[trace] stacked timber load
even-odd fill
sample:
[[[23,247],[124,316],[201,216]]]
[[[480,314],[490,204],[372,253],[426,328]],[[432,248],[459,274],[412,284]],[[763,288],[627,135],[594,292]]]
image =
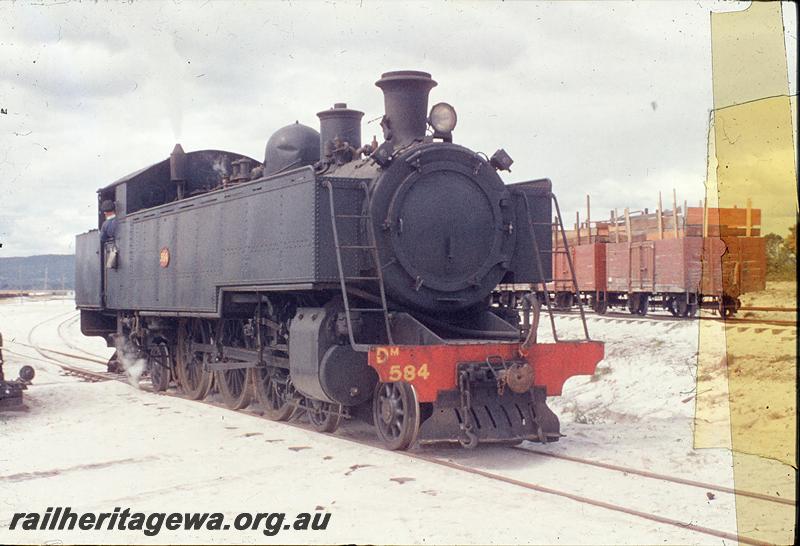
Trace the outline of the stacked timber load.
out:
[[[735,207],[729,208],[688,207],[685,224],[687,236],[699,237],[703,236],[722,237],[728,236],[741,237],[760,237],[761,210],[750,207],[740,208]]]
[[[662,211],[659,222],[659,211],[651,212],[646,208],[642,211],[627,211],[622,215],[618,216],[612,210],[611,218],[608,222],[609,237],[607,242],[638,242],[654,240],[683,238],[686,234],[684,226],[684,216],[682,208]]]
[[[625,209],[624,215],[612,210],[607,225],[610,235],[609,242],[634,242],[692,237],[760,237],[761,209],[752,208],[749,200],[746,208],[733,207],[729,208],[711,207],[701,205],[697,207],[687,207],[685,201],[683,207],[674,206],[672,210],[661,210],[659,197],[659,206],[653,213],[646,208],[642,211],[631,211]],[[585,232],[586,226],[581,225]]]
[[[630,211],[624,208],[624,215],[620,215],[616,209],[610,212],[610,229],[611,237],[608,242],[636,242],[684,238],[687,234],[685,221],[687,208],[685,201],[683,207],[678,207],[675,189],[673,189],[672,209],[663,210],[661,193],[659,191],[657,209],[652,213],[647,207],[642,211]]]

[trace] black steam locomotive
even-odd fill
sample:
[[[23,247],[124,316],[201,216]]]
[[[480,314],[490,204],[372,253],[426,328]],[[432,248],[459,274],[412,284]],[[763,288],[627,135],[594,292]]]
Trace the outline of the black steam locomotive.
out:
[[[428,94],[437,83],[424,71],[386,72],[376,84],[384,92],[383,142],[361,143],[361,113],[341,103],[319,113],[320,131],[296,123],[278,130],[267,142],[263,164],[236,153],[212,150],[185,153],[178,144],[168,159],[125,177],[98,191],[99,203],[109,200],[116,204],[116,237],[102,245],[96,229],[77,237],[76,299],[84,335],[104,336],[121,361],[146,356],[154,389],[165,389],[173,378],[188,398],[202,399],[215,388],[229,408],[243,408],[255,396],[268,416],[281,421],[305,413],[316,430],[333,431],[342,418],[358,417],[373,422],[381,439],[392,449],[404,449],[419,441],[459,441],[467,447],[483,442],[553,441],[560,436],[558,420],[546,405],[546,396],[560,393],[564,380],[575,374],[592,374],[603,353],[602,345],[591,341],[535,344],[535,329],[510,306],[491,305],[492,291],[498,283],[544,283],[551,272],[551,188],[548,180],[505,185],[497,173],[510,167],[511,159],[502,149],[489,158],[452,142],[457,114],[451,105],[439,102],[428,111]]]

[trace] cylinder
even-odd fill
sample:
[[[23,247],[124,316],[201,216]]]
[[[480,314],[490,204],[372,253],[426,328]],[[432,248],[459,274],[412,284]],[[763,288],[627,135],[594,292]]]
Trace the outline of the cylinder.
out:
[[[361,120],[364,113],[356,110],[348,109],[346,103],[336,103],[331,109],[316,113],[320,120],[320,159],[324,159],[326,154],[326,150],[332,150],[332,143],[337,137],[342,143],[346,142],[355,149],[361,147]]]
[[[431,89],[437,85],[429,73],[417,71],[395,71],[382,74],[382,78],[375,83],[383,91],[385,106],[384,135],[386,140],[391,141],[395,148],[401,147],[424,138],[427,124],[428,97]]]

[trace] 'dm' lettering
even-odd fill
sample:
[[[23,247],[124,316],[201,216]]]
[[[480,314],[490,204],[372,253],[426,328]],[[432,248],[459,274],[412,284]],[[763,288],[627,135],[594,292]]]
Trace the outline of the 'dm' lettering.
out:
[[[375,354],[376,364],[383,364],[387,362],[390,357],[398,357],[400,353],[398,347],[393,347],[389,348],[383,347],[378,347]]]

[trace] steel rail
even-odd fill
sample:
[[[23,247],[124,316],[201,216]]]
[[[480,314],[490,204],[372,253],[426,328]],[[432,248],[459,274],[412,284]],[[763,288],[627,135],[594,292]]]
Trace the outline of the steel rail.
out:
[[[471,467],[466,466],[450,461],[425,456],[408,454],[413,458],[420,459],[441,466],[484,477],[489,479],[506,483],[531,490],[573,500],[580,503],[634,516],[651,521],[690,530],[695,532],[750,545],[764,545],[769,543],[744,536],[699,525],[629,508],[619,505],[527,482]]]
[[[65,345],[71,349],[93,357],[102,358],[102,355],[101,355],[87,351],[76,345],[64,334],[63,329],[68,323],[73,323],[80,319],[80,315],[76,313],[76,315],[72,317],[68,317],[60,323],[57,328],[57,332],[59,337]]]
[[[41,351],[51,353],[70,358],[106,365],[108,361],[90,357],[68,353],[44,347],[34,344],[27,344],[19,341],[11,340],[10,343],[33,349],[42,354]],[[47,355],[41,355],[47,358]]]
[[[715,537],[751,545],[760,545],[769,543],[733,533],[719,530],[650,513],[564,491],[535,484],[446,460],[417,453],[400,451],[396,453],[418,460],[523,488],[572,500],[577,502],[663,524],[672,526]],[[107,371],[105,374],[60,363],[51,357],[41,353],[46,358],[65,370],[103,381],[114,379],[125,383],[124,376],[109,377]],[[231,409],[207,400],[199,400],[203,404],[274,422],[263,415]],[[366,446],[375,447],[371,442],[339,436],[333,436],[339,439]],[[75,358],[76,356],[27,344],[38,351],[42,350]],[[716,491],[734,494],[741,494],[741,492],[720,486],[715,486]],[[153,393],[177,398],[186,399],[177,393]],[[283,422],[298,429],[308,430],[308,428],[297,423]],[[33,327],[28,336],[30,342],[33,330],[52,319],[47,320]],[[610,468],[611,469],[635,474],[632,469]],[[680,483],[681,478],[676,478],[672,481]],[[599,467],[607,463],[594,463]],[[89,361],[95,360],[81,357],[81,359]],[[692,482],[683,485],[696,486]],[[533,453],[533,450],[521,449]],[[771,498],[762,500],[775,501]]]
[[[784,312],[788,312],[797,313],[798,309],[793,307],[774,307],[752,306],[743,306],[738,309],[741,311],[767,311]]]
[[[744,490],[667,475],[609,463],[605,463],[562,454],[553,453],[516,446],[511,449],[535,455],[539,455],[607,469],[629,474],[633,474],[649,478],[725,493],[744,496],[775,503],[796,506],[796,500],[788,499]]]
[[[44,358],[35,357],[3,347],[4,352],[18,356],[24,359],[33,360],[56,366],[69,373],[78,376],[91,380],[93,382],[107,381],[117,378],[104,375],[100,372],[91,371],[61,363],[54,359],[43,354]]]
[[[793,320],[776,320],[768,319],[731,317],[727,318],[703,316],[689,317],[691,318],[661,315],[629,316],[628,314],[620,312],[609,312],[611,313],[599,314],[596,313],[587,315],[587,318],[615,320],[622,320],[632,322],[658,322],[656,321],[682,323],[689,322],[693,320],[702,320],[726,323],[727,324],[759,324],[767,326],[796,326],[797,322]],[[555,314],[567,316],[573,315],[577,317],[577,315],[574,311],[564,310],[556,310]]]
[[[401,451],[397,454],[441,466],[523,488],[572,500],[577,502],[655,522],[680,528],[707,535],[751,545],[768,545],[769,543],[733,533],[719,530],[650,513],[564,491],[535,484],[442,459],[417,453]],[[198,400],[203,404],[229,411],[233,411],[275,423],[267,417],[256,413],[234,410],[208,400]],[[66,369],[75,370],[103,381],[111,379],[125,382],[123,377],[110,378],[99,373],[60,364],[56,364]],[[341,440],[374,448],[376,444],[361,440],[336,435],[326,434]],[[308,431],[307,427],[298,423],[282,422],[281,424]],[[186,400],[177,393],[153,392],[152,394],[162,395]],[[713,486],[716,491],[737,494],[742,493],[734,490],[726,491],[724,486]],[[636,473],[629,470],[620,470],[630,473]],[[676,483],[682,483],[676,479]],[[604,462],[597,465],[602,466]]]

